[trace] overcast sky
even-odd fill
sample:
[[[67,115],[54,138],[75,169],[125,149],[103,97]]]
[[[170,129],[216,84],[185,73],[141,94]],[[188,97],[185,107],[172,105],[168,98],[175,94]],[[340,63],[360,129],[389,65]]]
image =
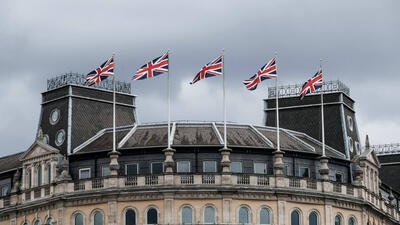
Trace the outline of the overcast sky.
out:
[[[400,0],[355,1],[295,0],[227,1],[153,1],[13,1],[2,1],[0,8],[0,63],[1,67],[0,110],[0,156],[26,150],[34,141],[40,112],[41,92],[45,91],[47,79],[68,72],[88,73],[115,53],[117,79],[129,82],[135,70],[147,61],[160,55],[171,48],[170,63],[172,90],[172,120],[222,120],[222,79],[218,77],[205,79],[190,87],[189,83],[202,66],[219,55],[225,49],[225,66],[227,77],[227,88],[228,120],[242,123],[263,124],[263,98],[267,97],[267,88],[274,85],[273,81],[265,81],[253,92],[247,91],[241,81],[248,78],[278,51],[278,72],[280,84],[302,83],[315,72],[322,57],[325,80],[341,80],[351,88],[351,96],[356,102],[356,113],[361,139],[368,132],[372,144],[400,142],[400,103],[398,90],[400,85],[399,67],[400,63]],[[137,94],[137,111],[139,122],[166,121],[166,75],[149,80],[132,82],[133,94]]]

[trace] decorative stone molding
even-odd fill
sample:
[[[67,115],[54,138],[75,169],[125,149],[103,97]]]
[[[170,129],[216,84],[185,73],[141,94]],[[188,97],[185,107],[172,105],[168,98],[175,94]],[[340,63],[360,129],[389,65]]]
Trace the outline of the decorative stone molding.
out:
[[[112,176],[116,176],[118,175],[118,171],[120,167],[118,162],[118,158],[120,154],[118,151],[112,151],[108,153],[108,154],[110,158],[110,165],[109,163],[110,175]]]
[[[283,176],[283,170],[284,166],[283,159],[284,152],[282,151],[278,151],[278,150],[273,152],[274,158],[273,167],[274,171],[274,175],[277,176]]]
[[[324,181],[328,181],[329,179],[329,169],[328,164],[329,158],[325,156],[321,156],[320,159],[321,167],[319,171],[320,175],[322,176],[322,180]]]
[[[165,155],[164,167],[165,171],[166,174],[170,174],[173,173],[173,169],[175,165],[175,163],[173,157],[173,156],[176,151],[176,150],[171,148],[167,148],[163,150],[163,151]]]

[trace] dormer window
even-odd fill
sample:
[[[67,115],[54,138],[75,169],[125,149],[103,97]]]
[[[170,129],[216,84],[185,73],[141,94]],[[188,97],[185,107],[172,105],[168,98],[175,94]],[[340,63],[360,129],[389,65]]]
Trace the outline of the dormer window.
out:
[[[82,168],[84,169],[80,169],[79,172],[79,179],[89,179],[90,177],[90,168]]]

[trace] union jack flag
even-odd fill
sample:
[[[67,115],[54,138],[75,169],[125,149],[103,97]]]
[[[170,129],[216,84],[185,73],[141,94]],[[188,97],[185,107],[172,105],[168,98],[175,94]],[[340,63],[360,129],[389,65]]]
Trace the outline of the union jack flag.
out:
[[[87,73],[85,85],[90,86],[96,83],[100,83],[102,81],[106,79],[110,76],[113,76],[114,74],[114,66],[113,57],[115,56],[113,56],[105,62],[99,67],[94,70],[88,74]]]
[[[261,69],[257,71],[257,73],[247,80],[244,80],[243,82],[246,88],[251,91],[256,89],[258,84],[262,81],[266,79],[277,78],[276,58],[274,58],[271,60],[261,68]]]
[[[197,73],[192,82],[189,83],[192,84],[193,84],[202,79],[204,79],[208,77],[218,76],[222,75],[222,68],[223,64],[222,59],[223,56],[219,56],[219,57],[202,67],[200,71]]]
[[[313,77],[303,84],[302,88],[300,92],[300,99],[302,100],[306,94],[312,93],[316,90],[322,87],[323,84],[322,79],[322,68],[320,68],[316,74]]]
[[[168,72],[169,63],[168,56],[168,50],[166,53],[159,57],[149,62],[144,65],[139,69],[137,71],[133,77],[132,80],[141,80],[154,77],[166,72]]]

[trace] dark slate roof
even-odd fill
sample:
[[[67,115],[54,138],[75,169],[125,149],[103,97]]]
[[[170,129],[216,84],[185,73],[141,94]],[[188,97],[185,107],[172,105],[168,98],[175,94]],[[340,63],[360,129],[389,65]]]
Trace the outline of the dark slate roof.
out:
[[[22,166],[22,164],[20,160],[19,161],[20,157],[24,154],[24,152],[20,152],[15,154],[3,157],[0,158],[0,173],[6,172],[12,170],[14,170]]]
[[[383,183],[389,184],[392,188],[398,192],[400,192],[400,184],[398,176],[398,172],[400,169],[400,164],[394,164],[390,165],[386,165],[382,166],[381,167],[379,170],[379,176]]]
[[[215,146],[222,147],[224,131],[222,123],[202,122],[175,122],[171,124],[172,147],[187,146]],[[136,125],[123,128],[118,128],[117,138],[120,151],[127,151],[135,149],[157,147],[167,147],[167,123],[154,124]],[[228,147],[262,148],[272,150],[276,148],[276,128],[272,127],[244,125],[240,124],[229,123],[227,126],[227,137]],[[321,143],[305,134],[293,131],[282,129],[280,135],[281,149],[285,151],[294,151],[312,153],[317,155],[321,155]],[[112,140],[111,129],[109,128],[101,133],[99,133],[74,150],[74,154],[78,154],[99,151],[110,150],[112,145]],[[326,150],[327,156],[339,159],[346,159],[345,155],[326,145]]]

